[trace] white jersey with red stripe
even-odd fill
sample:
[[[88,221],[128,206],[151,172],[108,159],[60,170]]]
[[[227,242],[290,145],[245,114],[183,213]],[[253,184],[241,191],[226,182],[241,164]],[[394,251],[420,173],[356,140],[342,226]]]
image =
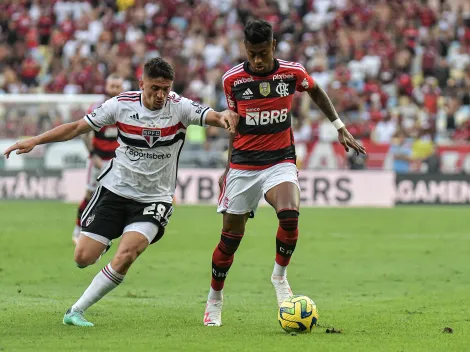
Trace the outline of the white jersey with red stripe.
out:
[[[110,99],[83,118],[96,132],[106,125],[116,124],[118,131],[118,138],[119,146],[116,150],[116,156],[98,178],[99,182],[105,187],[118,195],[144,203],[159,202],[167,202],[171,204],[176,185],[177,172],[179,155],[183,146],[187,126],[192,125],[204,126],[205,118],[210,108],[171,92],[164,107],[159,110],[149,110],[142,104],[142,96],[140,91],[123,92],[118,96]]]

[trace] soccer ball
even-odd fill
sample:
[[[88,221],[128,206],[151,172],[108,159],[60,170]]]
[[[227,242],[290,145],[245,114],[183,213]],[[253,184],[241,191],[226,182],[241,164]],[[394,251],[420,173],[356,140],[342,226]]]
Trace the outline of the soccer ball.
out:
[[[311,332],[317,323],[319,317],[316,305],[309,297],[302,295],[294,295],[283,301],[279,309],[278,318],[280,325],[286,332]]]

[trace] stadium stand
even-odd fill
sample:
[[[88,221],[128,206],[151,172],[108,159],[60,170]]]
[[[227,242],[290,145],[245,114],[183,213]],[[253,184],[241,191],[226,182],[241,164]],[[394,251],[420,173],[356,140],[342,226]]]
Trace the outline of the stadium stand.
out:
[[[470,142],[470,2],[453,0],[428,1],[348,0],[273,1],[265,0],[163,0],[159,1],[133,0],[76,1],[58,0],[10,0],[0,2],[0,94],[18,93],[103,94],[104,78],[113,71],[125,77],[125,90],[137,89],[143,62],[150,57],[161,56],[171,61],[177,73],[173,88],[176,92],[219,109],[225,108],[226,104],[221,84],[221,75],[228,69],[243,60],[242,29],[245,22],[253,17],[267,19],[274,24],[278,58],[301,62],[318,83],[327,90],[342,118],[356,137],[378,143],[391,143],[400,136],[427,144],[423,159],[432,154],[432,146],[465,143]],[[189,135],[183,164],[202,167],[223,166],[224,155],[220,152],[226,147],[227,135],[215,129],[193,130]],[[297,94],[295,107],[295,137],[298,143],[313,141],[333,141],[337,136],[305,94]],[[34,134],[62,122],[60,113],[39,111],[38,115],[49,114],[48,118],[9,113],[8,109],[0,109],[0,139]]]

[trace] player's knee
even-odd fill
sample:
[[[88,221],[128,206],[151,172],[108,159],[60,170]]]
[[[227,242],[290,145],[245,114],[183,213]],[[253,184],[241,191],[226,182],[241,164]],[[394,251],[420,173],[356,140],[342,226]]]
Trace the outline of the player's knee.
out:
[[[243,215],[225,213],[224,216],[223,227],[223,231],[230,232],[240,233],[244,233],[245,227],[246,222],[248,218],[248,214]]]
[[[297,230],[298,226],[298,221],[299,213],[297,210],[293,209],[285,209],[277,213],[277,216],[279,220],[279,224],[282,229],[286,231],[291,232]]]
[[[129,248],[120,251],[116,254],[114,262],[116,262],[119,267],[125,268],[129,268],[132,264],[137,258],[139,254],[137,250],[135,249]]]
[[[78,247],[75,251],[74,256],[74,260],[77,265],[78,268],[85,268],[95,262],[97,258],[92,255],[86,251],[79,248]]]

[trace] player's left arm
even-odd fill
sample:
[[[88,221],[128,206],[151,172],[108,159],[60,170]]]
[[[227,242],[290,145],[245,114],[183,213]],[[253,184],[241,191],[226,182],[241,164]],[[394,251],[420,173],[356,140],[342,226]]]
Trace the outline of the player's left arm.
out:
[[[355,150],[357,154],[361,153],[365,154],[365,148],[358,143],[348,131],[346,127],[339,117],[330,99],[327,94],[312,78],[306,71],[305,68],[299,66],[297,78],[297,82],[296,91],[306,91],[312,100],[331,122],[338,132],[338,140],[348,152],[350,147]]]

